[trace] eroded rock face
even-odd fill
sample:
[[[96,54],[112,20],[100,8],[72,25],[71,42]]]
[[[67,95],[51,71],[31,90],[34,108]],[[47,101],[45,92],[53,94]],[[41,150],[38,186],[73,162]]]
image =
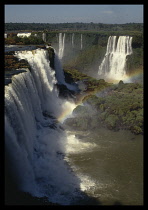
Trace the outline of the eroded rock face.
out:
[[[5,54],[5,71],[10,71],[15,70],[21,68],[30,68],[30,67],[27,61],[25,60],[24,59],[19,61],[18,58],[17,59],[14,55],[14,53],[15,52],[8,52],[6,53]],[[11,53],[12,53],[13,53],[12,55]]]
[[[50,64],[51,68],[55,69],[54,68],[54,55],[55,57],[54,49],[52,47],[48,47],[47,49],[49,56]]]
[[[14,50],[10,50],[5,52],[5,84],[6,85],[10,83],[11,83],[11,79],[13,75],[18,74],[23,72],[27,69],[31,70],[29,63],[24,59],[19,60],[15,55],[15,51]],[[49,56],[50,64],[51,68],[55,69],[54,68],[54,49],[52,47],[46,48],[46,46],[45,45],[41,45],[39,46],[33,46],[33,50],[34,49],[40,48],[43,49],[47,49]],[[26,48],[24,49],[24,48],[22,45],[20,48],[20,45],[18,50],[21,50],[26,50],[27,47],[27,46],[25,46]],[[28,46],[28,47],[29,49],[32,48],[32,46]],[[18,46],[14,47],[17,48],[17,47]]]
[[[5,85],[7,85],[12,82],[12,77],[13,75],[21,73],[26,71],[26,69],[29,69],[30,71],[30,66],[26,60],[22,59],[23,60],[17,60],[19,59],[14,56],[15,52],[16,51],[7,51],[9,52],[5,52],[5,70],[4,68],[5,72]]]

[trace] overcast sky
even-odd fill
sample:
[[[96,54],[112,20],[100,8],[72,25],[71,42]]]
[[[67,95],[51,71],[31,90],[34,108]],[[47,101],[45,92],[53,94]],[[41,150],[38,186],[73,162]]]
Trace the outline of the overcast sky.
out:
[[[143,5],[135,5],[137,4],[127,5],[124,4],[120,5],[98,5],[100,4],[92,5],[84,5],[86,4],[78,5],[48,5],[50,4],[44,5],[25,5],[19,4],[21,5],[5,5],[5,21],[6,23],[11,22],[36,23],[50,23],[79,22],[90,23],[88,22],[101,23],[110,23],[112,24],[117,23],[121,24],[133,22],[138,23],[143,23]]]

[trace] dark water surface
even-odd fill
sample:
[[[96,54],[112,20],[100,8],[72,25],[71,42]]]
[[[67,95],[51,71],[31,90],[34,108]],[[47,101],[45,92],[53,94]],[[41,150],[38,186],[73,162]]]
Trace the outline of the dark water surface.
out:
[[[120,131],[116,132],[112,131],[102,128],[101,128],[96,131],[91,132],[69,131],[68,134],[69,135],[67,147],[67,158],[66,158],[70,165],[81,180],[81,189],[87,194],[92,197],[94,197],[100,201],[102,205],[113,205],[117,204],[126,205],[143,205],[143,135],[135,135],[128,131]]]

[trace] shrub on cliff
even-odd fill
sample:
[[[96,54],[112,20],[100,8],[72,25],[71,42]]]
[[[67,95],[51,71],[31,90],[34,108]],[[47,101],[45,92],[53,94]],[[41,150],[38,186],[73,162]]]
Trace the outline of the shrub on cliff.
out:
[[[108,94],[105,95],[101,97],[98,97],[94,95],[85,98],[85,103],[87,103],[92,106],[92,109],[96,109],[98,114],[98,119],[104,126],[109,128],[110,129],[118,130],[119,129],[127,129],[132,131],[133,133],[138,134],[143,133],[143,89],[141,85],[132,83],[130,84],[125,84],[121,81],[118,86],[118,87],[112,89],[112,88],[108,89]]]
[[[22,44],[20,45],[32,45],[30,44],[34,45],[38,44],[42,44],[45,42],[41,39],[43,38],[32,36],[32,35],[29,37],[19,37],[15,36],[6,38],[5,40],[5,44],[11,44],[15,45],[14,44],[18,45]]]

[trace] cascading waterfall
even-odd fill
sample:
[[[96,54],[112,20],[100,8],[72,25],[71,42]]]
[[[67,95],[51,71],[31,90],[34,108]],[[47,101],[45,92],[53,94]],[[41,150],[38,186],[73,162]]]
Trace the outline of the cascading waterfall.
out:
[[[61,125],[56,120],[68,107],[67,101],[58,97],[58,92],[55,86],[57,82],[55,75],[55,71],[50,68],[47,51],[42,49],[38,49],[33,51],[19,51],[15,52],[17,58],[27,60],[31,67],[31,71],[27,70],[23,73],[13,76],[12,83],[5,87],[5,137],[6,151],[10,157],[12,170],[16,178],[19,189],[30,193],[34,196],[42,197],[44,196],[48,197],[50,201],[62,204],[68,204],[79,194],[80,180],[71,173],[63,157],[65,150],[67,135],[61,128]]]
[[[46,42],[46,33],[43,33],[42,36],[43,41]]]
[[[74,32],[72,35],[72,46],[74,49]]]
[[[108,40],[106,53],[104,58],[99,68],[98,74],[106,78],[118,80],[123,80],[126,75],[126,56],[132,54],[132,37],[128,36],[119,36],[119,38],[116,37],[118,36],[110,36]]]
[[[58,113],[58,107],[55,112],[54,109],[55,105],[56,107],[58,106],[57,101],[58,95],[57,91],[54,87],[57,81],[54,74],[56,73],[50,68],[49,60],[48,59],[48,55],[47,51],[40,49],[36,50],[30,51],[20,51],[16,52],[16,56],[20,59],[25,59],[29,62],[30,66],[35,70],[31,72],[34,77],[34,80],[38,89],[38,93],[41,99],[42,110],[45,110],[54,113],[57,117]],[[45,102],[45,98],[47,102],[46,104]],[[50,103],[50,108],[49,106]],[[44,84],[43,82],[44,80]],[[52,102],[52,106],[51,104]]]
[[[65,32],[62,37],[62,33],[59,33],[59,53],[58,54],[60,59],[62,59],[64,54],[65,42]]]
[[[56,74],[56,78],[58,82],[58,84],[62,84],[66,86],[69,90],[78,91],[78,88],[76,84],[72,84],[72,85],[65,82],[65,78],[64,73],[62,68],[61,63],[59,59],[59,57],[54,49],[55,54],[54,59],[55,61],[54,66]]]
[[[83,37],[81,33],[81,51],[83,47]]]

